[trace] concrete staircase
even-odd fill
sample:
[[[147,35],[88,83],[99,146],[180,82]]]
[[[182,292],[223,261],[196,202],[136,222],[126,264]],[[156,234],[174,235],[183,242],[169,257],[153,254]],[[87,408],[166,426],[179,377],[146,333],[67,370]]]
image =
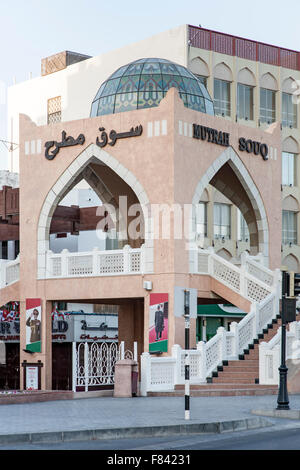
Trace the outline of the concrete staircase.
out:
[[[259,344],[262,342],[269,342],[276,334],[282,322],[279,314],[277,318],[273,320],[253,342],[244,351],[244,353],[239,355],[239,360],[225,361],[207,378],[207,384],[195,385],[191,385],[190,390],[190,396],[234,396],[265,395],[278,395],[278,385],[259,385]],[[148,396],[184,396],[184,385],[176,385],[174,392],[148,392]],[[300,322],[300,314],[298,314],[295,319]]]

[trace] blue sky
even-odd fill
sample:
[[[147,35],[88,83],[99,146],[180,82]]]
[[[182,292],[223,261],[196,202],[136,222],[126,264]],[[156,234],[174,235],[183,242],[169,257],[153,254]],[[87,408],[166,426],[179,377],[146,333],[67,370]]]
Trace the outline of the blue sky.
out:
[[[31,72],[34,77],[39,75],[41,58],[46,57],[54,53],[66,50],[95,55],[123,46],[185,23],[193,24],[220,31],[300,51],[299,19],[300,15],[300,0],[291,0],[287,3],[276,0],[252,0],[248,3],[237,0],[186,0],[151,0],[151,2],[132,0],[127,2],[119,0],[0,0],[0,47],[1,55],[0,78],[0,139],[6,137],[6,121],[5,88],[11,84],[14,76],[17,82],[25,81]],[[3,166],[4,151],[0,143],[0,169]]]

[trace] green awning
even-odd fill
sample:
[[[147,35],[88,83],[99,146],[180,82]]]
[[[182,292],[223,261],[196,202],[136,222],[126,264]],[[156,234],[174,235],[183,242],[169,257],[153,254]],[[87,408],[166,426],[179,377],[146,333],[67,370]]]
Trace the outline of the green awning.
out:
[[[198,305],[197,308],[197,312],[198,316],[204,316],[225,317],[242,317],[248,314],[237,307],[234,306],[229,304],[209,304],[207,305]]]

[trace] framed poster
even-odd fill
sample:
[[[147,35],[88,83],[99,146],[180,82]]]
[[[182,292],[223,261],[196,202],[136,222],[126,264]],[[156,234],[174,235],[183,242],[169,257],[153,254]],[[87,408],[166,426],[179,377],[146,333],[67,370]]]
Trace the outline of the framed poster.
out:
[[[168,352],[168,294],[150,294],[150,300],[149,323],[149,352]]]
[[[26,369],[26,390],[37,390],[39,389],[38,382],[39,367],[35,366],[27,366]]]
[[[41,352],[41,323],[42,319],[41,304],[41,299],[26,299],[26,350],[33,352]]]

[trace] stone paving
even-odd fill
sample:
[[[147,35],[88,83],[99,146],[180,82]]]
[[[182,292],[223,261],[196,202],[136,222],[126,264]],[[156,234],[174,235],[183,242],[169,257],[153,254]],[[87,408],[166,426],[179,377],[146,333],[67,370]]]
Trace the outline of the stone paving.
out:
[[[0,405],[0,435],[20,433],[67,431],[94,429],[106,429],[153,426],[164,426],[188,423],[208,423],[234,420],[253,417],[250,410],[259,409],[264,409],[268,410],[275,409],[277,405],[277,396],[209,397],[196,397],[191,399],[191,421],[184,421],[184,397],[150,397],[126,398],[113,398],[107,397],[24,404],[6,405]],[[300,395],[290,395],[290,409],[300,409]]]

